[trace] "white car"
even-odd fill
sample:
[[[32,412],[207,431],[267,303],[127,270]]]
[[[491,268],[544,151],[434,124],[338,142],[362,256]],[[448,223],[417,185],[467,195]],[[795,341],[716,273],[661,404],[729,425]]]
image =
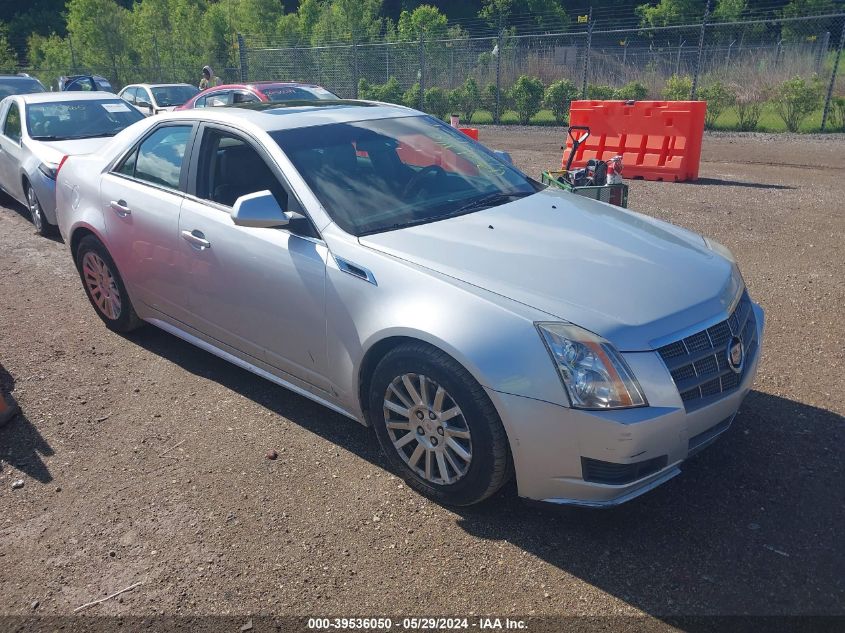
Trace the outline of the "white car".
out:
[[[119,96],[130,103],[146,116],[171,111],[185,103],[200,91],[197,87],[185,83],[175,83],[171,84],[134,84],[126,86],[119,92]]]

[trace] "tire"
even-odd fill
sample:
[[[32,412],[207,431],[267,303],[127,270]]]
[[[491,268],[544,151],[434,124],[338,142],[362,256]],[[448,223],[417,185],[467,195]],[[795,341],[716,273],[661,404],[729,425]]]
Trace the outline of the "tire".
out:
[[[368,415],[391,469],[417,491],[443,505],[465,506],[481,502],[501,488],[512,475],[513,469],[508,440],[497,411],[482,387],[458,362],[440,350],[423,343],[407,343],[394,348],[378,363],[370,382]]]
[[[29,182],[25,182],[25,192],[29,213],[37,234],[43,237],[49,236],[54,233],[54,227],[47,220],[34,189]]]
[[[81,280],[87,296],[97,314],[109,329],[122,333],[127,333],[143,325],[143,321],[137,316],[122,279],[113,260],[104,245],[95,236],[89,235],[82,239],[77,249],[75,257]]]

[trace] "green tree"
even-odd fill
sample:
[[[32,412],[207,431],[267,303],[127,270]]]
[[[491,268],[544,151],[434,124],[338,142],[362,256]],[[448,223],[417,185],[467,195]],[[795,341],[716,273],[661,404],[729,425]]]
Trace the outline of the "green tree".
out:
[[[833,0],[792,0],[782,9],[782,16],[785,18],[794,18],[817,14],[833,13],[837,10]],[[804,39],[808,35],[807,28],[807,23],[797,22],[798,23],[784,22],[781,33],[783,39],[789,41],[799,41]],[[817,30],[824,30],[817,25],[812,25],[814,34]],[[839,31],[839,23],[835,23],[836,29],[829,28],[833,32]]]
[[[400,41],[416,41],[422,34],[426,39],[441,38],[446,37],[448,29],[448,21],[446,16],[435,7],[430,5],[422,5],[410,12],[404,9],[400,14],[396,29],[397,37]]]
[[[638,5],[635,10],[640,19],[641,27],[661,27],[673,25],[693,23],[700,20],[704,11],[704,2],[700,0],[660,0],[656,5],[648,4]]]
[[[544,96],[544,106],[552,111],[556,121],[561,125],[567,122],[571,101],[576,99],[580,96],[580,92],[576,85],[571,81],[567,79],[562,79],[551,84],[546,88]]]
[[[0,31],[0,70],[8,73],[12,73],[16,70],[18,63],[17,55],[11,46],[5,34]]]
[[[479,16],[487,20],[490,25],[494,27],[498,26],[500,18],[505,26],[510,23],[519,25],[514,29],[517,33],[522,30],[553,32],[565,29],[570,22],[567,14],[559,0],[484,0]]]
[[[144,69],[147,76],[161,81],[166,79],[188,81],[198,76],[202,66],[209,62],[207,46],[185,46],[185,42],[192,41],[195,37],[198,24],[202,23],[204,5],[194,0],[144,0],[134,5],[132,16],[134,37],[132,41],[133,52],[139,66]]]
[[[44,76],[39,78],[48,86],[58,75],[75,72],[70,46],[68,40],[54,33],[46,37],[38,34],[31,35],[28,40],[28,57],[31,67],[44,71]]]
[[[531,118],[538,113],[542,105],[544,93],[544,87],[542,81],[538,78],[525,75],[521,75],[511,88],[509,97],[513,104],[521,124],[528,124]]]
[[[94,71],[109,73],[112,81],[120,84],[124,78],[124,70],[130,63],[128,40],[130,32],[131,14],[112,0],[70,0],[67,5],[68,16],[67,21],[67,30],[79,54],[78,62],[83,66]]]

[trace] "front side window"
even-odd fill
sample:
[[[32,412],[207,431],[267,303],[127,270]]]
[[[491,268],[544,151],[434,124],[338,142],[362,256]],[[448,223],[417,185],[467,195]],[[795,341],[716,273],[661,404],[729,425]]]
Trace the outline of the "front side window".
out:
[[[28,129],[31,137],[37,140],[70,140],[113,136],[133,123],[145,119],[142,114],[126,103],[123,99],[113,98],[107,99],[76,100],[29,104],[26,111]]]
[[[18,104],[14,102],[10,104],[3,126],[3,134],[7,137],[16,142],[20,142],[21,138],[21,119]]]
[[[499,160],[487,150],[461,133],[428,116],[409,116],[405,117],[323,125],[277,131],[270,134],[286,154],[334,221],[347,232],[357,236],[437,221],[506,203],[535,193],[539,187],[515,168]]]
[[[123,162],[117,170],[121,174],[156,185],[172,189],[179,189],[181,173],[185,153],[192,131],[192,126],[188,125],[181,126],[168,126],[159,128],[147,137]]]
[[[197,196],[231,208],[237,199],[244,195],[266,190],[271,191],[282,209],[288,210],[288,195],[278,179],[257,150],[249,143],[240,137],[215,129],[208,129],[204,134],[201,148],[199,173],[197,184]]]
[[[223,92],[212,94],[207,96],[205,102],[206,107],[228,106],[232,103],[232,92]]]
[[[137,88],[129,87],[122,92],[120,96],[124,99],[130,103],[135,104],[136,100],[136,96]]]

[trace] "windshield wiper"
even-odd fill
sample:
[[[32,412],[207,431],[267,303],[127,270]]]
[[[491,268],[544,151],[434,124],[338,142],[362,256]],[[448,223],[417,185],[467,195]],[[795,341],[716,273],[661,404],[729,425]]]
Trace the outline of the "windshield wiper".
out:
[[[96,133],[85,135],[66,137],[65,140],[78,140],[94,138],[106,137],[110,137],[114,136],[119,132],[115,131],[116,132],[104,132]]]
[[[512,192],[508,193],[500,192],[495,192],[472,201],[460,207],[454,211],[442,217],[450,217],[475,210],[479,210],[496,206],[518,199],[532,195],[534,192]]]
[[[64,140],[67,138],[54,135],[37,135],[29,137],[33,140],[46,141]]]

